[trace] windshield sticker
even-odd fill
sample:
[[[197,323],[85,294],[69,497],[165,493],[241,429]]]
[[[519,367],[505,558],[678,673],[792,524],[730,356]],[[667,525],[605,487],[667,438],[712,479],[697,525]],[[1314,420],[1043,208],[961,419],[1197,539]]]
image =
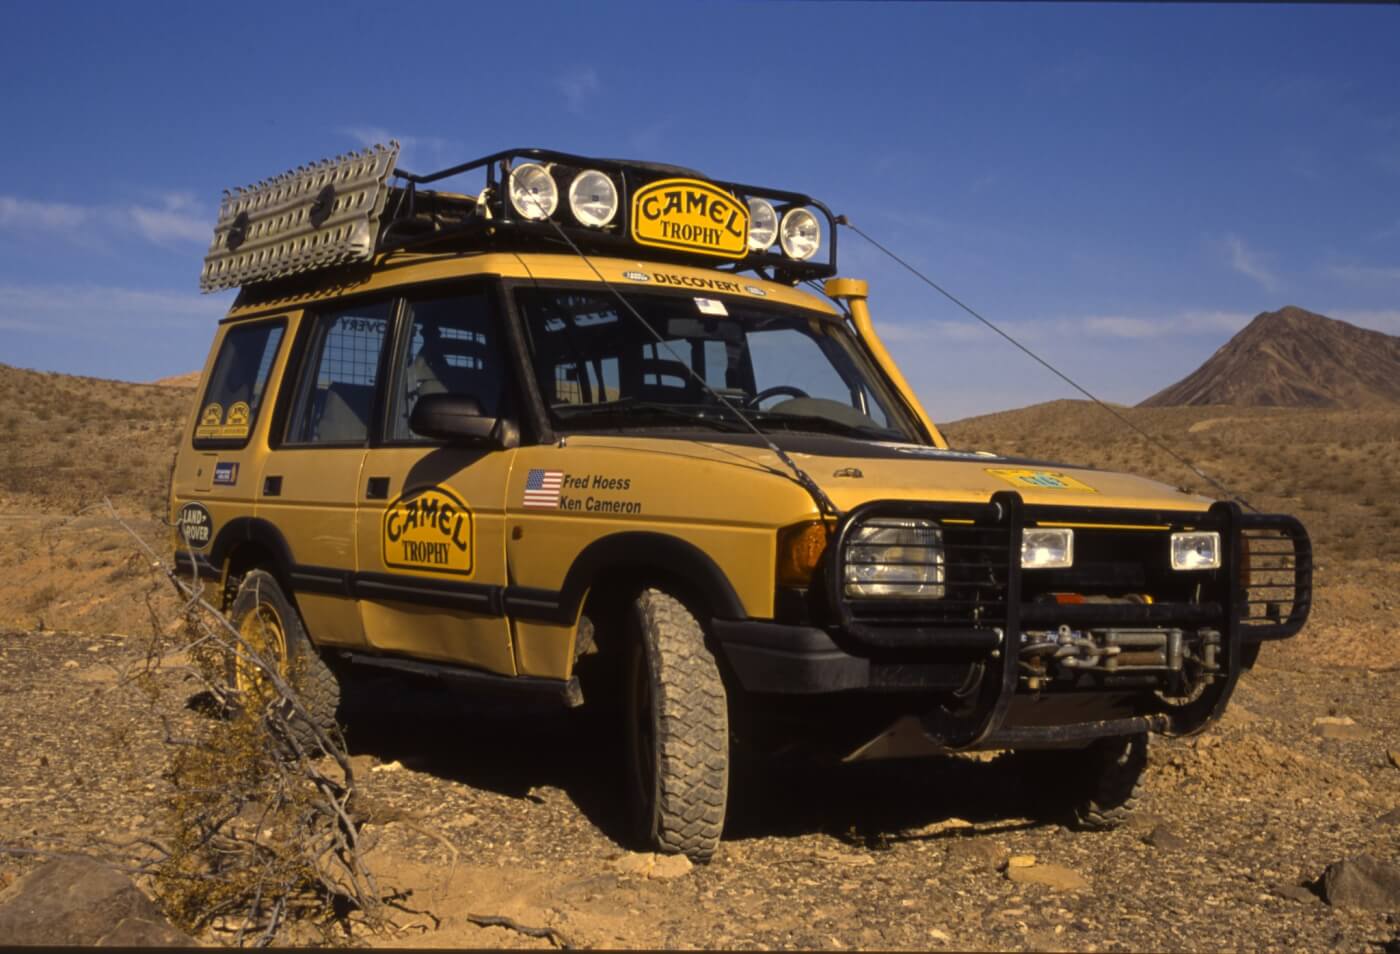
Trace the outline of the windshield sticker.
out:
[[[213,484],[231,486],[236,485],[239,467],[238,462],[220,461],[215,466],[213,477]]]
[[[431,486],[406,492],[388,506],[382,518],[382,555],[385,566],[408,569],[428,570],[471,577],[473,570],[473,513],[451,490],[438,486]]]
[[[523,508],[594,514],[614,514],[635,515],[643,512],[642,502],[624,497],[631,489],[631,478],[598,474],[570,474],[559,470],[531,469],[527,475],[522,501]]]
[[[624,278],[632,281],[641,282],[645,282],[650,281],[650,277],[647,273],[638,271],[624,271],[622,274]]]
[[[251,410],[248,403],[240,401],[235,403],[229,407],[225,420],[224,425],[220,430],[220,436],[237,438],[246,437],[248,433]]]
[[[698,309],[702,314],[714,316],[728,316],[728,312],[722,300],[715,299],[701,298],[697,297],[694,300]]]
[[[1098,493],[1094,488],[1062,473],[1033,470],[987,468],[987,473],[1005,480],[1015,486],[1039,489],[1062,490],[1092,493]]]
[[[201,503],[188,503],[182,507],[177,516],[176,524],[179,535],[185,546],[194,549],[204,549],[208,546],[212,538],[213,521],[209,511]]]

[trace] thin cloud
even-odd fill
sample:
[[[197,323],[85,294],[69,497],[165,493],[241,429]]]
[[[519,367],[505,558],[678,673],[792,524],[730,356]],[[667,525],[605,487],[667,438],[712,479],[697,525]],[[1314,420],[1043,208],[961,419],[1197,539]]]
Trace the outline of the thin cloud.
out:
[[[1265,264],[1261,256],[1249,248],[1240,237],[1231,234],[1224,237],[1224,245],[1229,257],[1229,264],[1236,271],[1254,280],[1267,291],[1276,292],[1281,288],[1281,281]]]
[[[1400,309],[1378,309],[1362,310],[1337,310],[1326,312],[1327,316],[1355,325],[1393,335],[1400,335]]]
[[[50,202],[0,195],[0,230],[30,233],[38,231],[85,245],[104,238],[137,235],[153,243],[164,244],[171,242],[208,242],[212,236],[213,220],[198,213],[194,199],[185,193],[171,193],[162,197],[160,206],[134,204],[123,206],[81,205],[59,202]]]
[[[1073,339],[1091,341],[1139,341],[1152,339],[1232,335],[1246,325],[1253,316],[1245,313],[1191,310],[1155,317],[1100,315],[1005,321],[997,325],[1014,339],[1031,344]],[[994,341],[995,332],[972,320],[964,321],[934,320],[922,321],[894,320],[877,324],[877,333],[887,342],[907,343],[938,342],[949,344],[978,344]]]
[[[1326,270],[1329,276],[1349,283],[1370,285],[1400,282],[1400,266],[1368,266],[1347,264],[1345,265],[1330,265]]]
[[[413,135],[391,131],[387,128],[371,124],[342,127],[336,132],[355,141],[361,147],[386,144],[396,140],[400,146],[398,165],[407,170],[421,173],[460,162],[468,158],[460,144],[444,137]]]
[[[159,329],[207,327],[227,310],[233,294],[212,295],[84,284],[60,284],[38,285],[0,284],[0,329],[64,338],[77,337],[129,342],[132,328]]]
[[[583,115],[586,106],[601,90],[601,82],[597,72],[592,66],[570,71],[558,77],[556,84],[559,90],[563,94],[568,110],[577,115]]]

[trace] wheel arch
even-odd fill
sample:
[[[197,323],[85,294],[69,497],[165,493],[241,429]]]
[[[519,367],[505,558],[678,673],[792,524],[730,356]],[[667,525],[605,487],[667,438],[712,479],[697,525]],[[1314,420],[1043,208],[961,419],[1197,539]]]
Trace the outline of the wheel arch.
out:
[[[209,551],[209,560],[213,565],[222,568],[226,591],[235,584],[236,580],[250,569],[259,568],[269,570],[293,603],[295,598],[291,585],[291,571],[295,564],[291,550],[280,530],[268,521],[252,517],[240,517],[230,521],[217,533]],[[231,600],[231,595],[225,592],[225,601]]]

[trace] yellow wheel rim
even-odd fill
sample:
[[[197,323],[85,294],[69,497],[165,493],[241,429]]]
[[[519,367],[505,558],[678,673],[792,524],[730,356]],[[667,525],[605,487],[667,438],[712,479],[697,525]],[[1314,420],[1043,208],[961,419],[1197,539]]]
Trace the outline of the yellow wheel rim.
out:
[[[287,671],[287,655],[285,631],[279,615],[270,604],[260,603],[240,621],[239,634],[243,640],[263,661],[267,666],[275,668],[279,675],[286,679]],[[258,667],[250,661],[240,656],[235,663],[235,685],[238,691],[245,693],[263,688],[267,678]]]

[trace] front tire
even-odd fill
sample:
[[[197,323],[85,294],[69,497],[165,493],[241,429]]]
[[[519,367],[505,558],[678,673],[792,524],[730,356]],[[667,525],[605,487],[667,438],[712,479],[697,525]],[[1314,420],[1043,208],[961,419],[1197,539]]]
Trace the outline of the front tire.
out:
[[[626,665],[628,770],[633,819],[638,836],[658,852],[683,854],[700,863],[711,859],[719,844],[725,817],[729,777],[729,726],[726,693],[714,658],[705,645],[703,628],[692,613],[676,598],[655,588],[643,591],[631,608],[632,631]]]
[[[309,640],[299,614],[271,573],[254,569],[243,578],[227,616],[240,637],[296,694],[311,723],[284,700],[275,701],[273,688],[257,666],[233,653],[228,653],[225,675],[233,696],[243,704],[276,705],[301,749],[314,754],[322,750],[315,727],[334,736],[337,730],[336,716],[341,697],[339,679]]]

